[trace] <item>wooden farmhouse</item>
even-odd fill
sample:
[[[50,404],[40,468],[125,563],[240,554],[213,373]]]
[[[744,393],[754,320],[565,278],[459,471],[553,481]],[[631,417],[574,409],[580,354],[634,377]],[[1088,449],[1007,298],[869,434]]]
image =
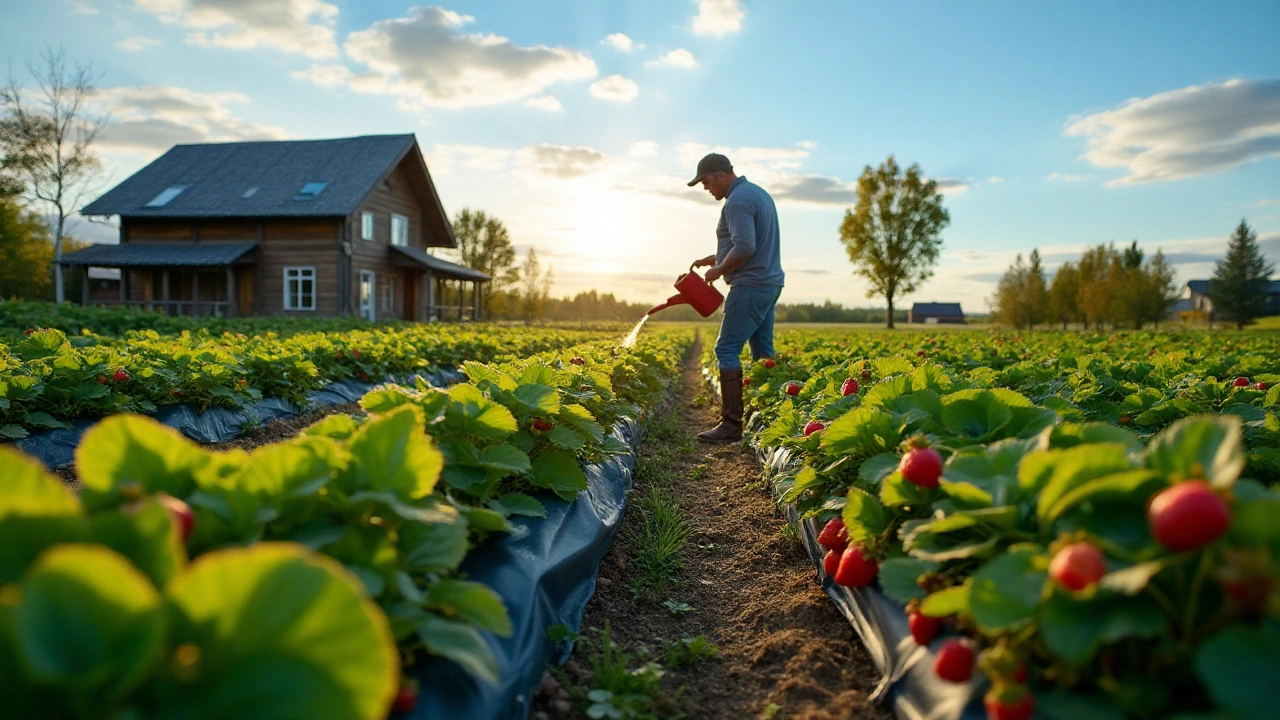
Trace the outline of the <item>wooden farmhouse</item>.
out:
[[[483,317],[481,286],[490,276],[433,256],[432,248],[456,248],[456,239],[414,135],[408,134],[321,140],[223,143],[176,146],[83,209],[82,216],[119,216],[119,245],[95,245],[63,256],[62,265],[120,270],[117,298],[85,291],[86,303],[141,307],[175,315],[214,316],[361,316],[370,320],[469,320]]]

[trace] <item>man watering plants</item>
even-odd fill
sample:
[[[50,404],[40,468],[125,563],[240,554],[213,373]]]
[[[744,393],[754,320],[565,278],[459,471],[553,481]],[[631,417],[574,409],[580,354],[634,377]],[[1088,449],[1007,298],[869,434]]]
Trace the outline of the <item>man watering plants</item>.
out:
[[[718,360],[722,403],[720,425],[698,435],[698,439],[709,442],[736,442],[742,438],[743,402],[743,374],[740,357],[744,345],[749,343],[754,360],[774,355],[773,336],[775,307],[784,284],[784,274],[781,266],[779,225],[774,201],[764,189],[735,174],[728,158],[720,154],[707,154],[698,164],[696,177],[687,184],[692,187],[700,183],[715,199],[724,201],[717,229],[717,253],[693,262],[694,267],[711,267],[704,276],[708,284],[721,277],[730,285],[715,351]]]

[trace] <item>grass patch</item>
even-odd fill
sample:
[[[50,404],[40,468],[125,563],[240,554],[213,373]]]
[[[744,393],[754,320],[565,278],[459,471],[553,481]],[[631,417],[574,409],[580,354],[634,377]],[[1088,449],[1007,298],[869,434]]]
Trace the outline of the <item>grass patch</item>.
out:
[[[640,522],[628,535],[627,540],[636,574],[631,585],[632,593],[639,598],[653,600],[660,596],[684,564],[684,549],[692,531],[686,522],[683,512],[668,490],[651,483],[647,493],[636,504],[640,514]]]
[[[585,647],[586,659],[594,679],[589,689],[572,688],[571,693],[578,710],[590,718],[609,718],[619,720],[672,720],[687,717],[680,707],[680,691],[670,698],[661,691],[660,682],[667,671],[661,664],[632,656],[622,651],[612,640],[608,622],[603,629],[598,631],[597,637],[583,640],[578,647]]]
[[[802,542],[797,529],[796,525],[790,522],[786,522],[780,530],[781,536],[786,540],[802,546]]]
[[[691,666],[703,661],[715,658],[718,652],[717,646],[710,642],[704,634],[693,637],[685,636],[678,640],[669,642],[665,648],[665,660],[668,667],[677,668]]]

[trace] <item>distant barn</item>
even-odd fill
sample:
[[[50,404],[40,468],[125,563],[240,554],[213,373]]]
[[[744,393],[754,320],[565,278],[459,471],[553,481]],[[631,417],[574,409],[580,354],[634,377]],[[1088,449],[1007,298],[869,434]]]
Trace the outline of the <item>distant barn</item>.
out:
[[[1211,280],[1190,280],[1184,285],[1179,300],[1171,307],[1170,318],[1186,322],[1199,322],[1212,321],[1214,313],[1213,303],[1208,296]],[[1268,300],[1267,308],[1264,314],[1271,316],[1280,315],[1280,280],[1271,280],[1266,289]]]
[[[966,319],[959,303],[914,303],[908,315],[908,322],[915,324],[966,324]]]

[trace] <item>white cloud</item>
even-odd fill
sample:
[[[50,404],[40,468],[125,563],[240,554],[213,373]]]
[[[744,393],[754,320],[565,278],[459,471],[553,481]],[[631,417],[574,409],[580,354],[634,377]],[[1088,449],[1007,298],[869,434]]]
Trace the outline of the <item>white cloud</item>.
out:
[[[696,0],[698,7],[698,14],[693,18],[691,29],[694,34],[719,37],[740,31],[745,13],[739,0]]]
[[[460,145],[437,145],[425,153],[432,176],[445,176],[453,173],[459,168],[475,169],[489,171],[500,171],[506,169],[514,155],[513,151],[505,148],[497,148],[484,146],[459,144]]]
[[[810,174],[782,174],[769,183],[767,189],[778,203],[789,204],[848,206],[857,202],[856,183],[848,183],[832,177]]]
[[[973,185],[973,181],[964,179],[939,177],[932,179],[936,182],[938,192],[943,195],[964,193]]]
[[[366,29],[350,33],[344,45],[348,57],[368,67],[368,72],[351,74],[350,86],[359,92],[392,94],[400,97],[404,106],[463,108],[527,101],[543,94],[553,84],[596,77],[596,65],[585,53],[567,48],[514,45],[509,39],[491,34],[466,34],[460,29],[475,19],[436,7],[415,7],[404,17],[379,21]]]
[[[642,45],[638,45],[628,36],[622,33],[611,33],[602,40],[601,44],[606,45],[622,52],[631,52],[635,49],[645,47]]]
[[[802,149],[813,151],[819,147],[818,143],[814,141],[801,141],[795,144]]]
[[[1075,182],[1081,182],[1090,179],[1092,175],[1085,175],[1055,172],[1049,175],[1047,179],[1070,183]]]
[[[996,176],[992,176],[987,179],[987,183],[996,184],[1004,182],[1003,178]]]
[[[1273,199],[1264,199],[1255,203],[1249,204],[1244,207],[1263,207],[1271,205],[1280,205],[1280,198]]]
[[[618,74],[614,74],[603,78],[592,84],[589,89],[591,94],[595,97],[609,101],[626,103],[632,101],[638,96],[639,88],[635,82]]]
[[[688,69],[692,69],[698,67],[698,62],[689,50],[682,48],[670,51],[658,58],[645,63],[645,67],[674,67]]]
[[[148,48],[158,46],[162,44],[159,40],[152,38],[140,36],[133,36],[116,43],[116,47],[126,52],[139,52]]]
[[[660,149],[657,142],[649,140],[634,142],[630,147],[628,153],[629,157],[649,157],[656,156]]]
[[[540,176],[559,179],[570,179],[582,177],[604,170],[610,163],[608,157],[600,151],[590,147],[580,146],[565,146],[544,143],[523,148],[516,152],[517,161],[523,170]]]
[[[101,133],[96,144],[106,152],[130,152],[146,154],[158,154],[177,144],[263,139],[285,139],[289,135],[283,128],[249,122],[237,116],[229,106],[249,104],[249,98],[238,92],[202,93],[179,87],[167,86],[131,86],[102,89],[95,94],[94,100],[112,115],[112,121]]]
[[[317,85],[328,87],[340,86],[348,83],[352,80],[353,74],[347,67],[340,65],[313,65],[305,71],[296,71],[290,74],[296,79],[307,80]]]
[[[136,6],[165,22],[196,30],[186,37],[193,44],[245,49],[264,47],[302,54],[313,59],[329,58],[337,55],[334,25],[339,11],[336,6],[321,0],[133,0]]]
[[[91,16],[99,14],[99,9],[85,0],[72,0],[71,4],[72,10],[75,14],[89,15]]]
[[[693,143],[683,143],[676,146],[678,161],[692,176],[698,161],[707,153],[716,152],[726,155],[734,165],[736,174],[749,176],[751,180],[765,188],[779,204],[814,206],[844,206],[856,203],[856,183],[829,176],[802,172],[801,168],[818,144],[803,140],[794,147],[775,147],[747,146],[734,148]],[[653,190],[653,194],[699,203],[707,203],[711,198],[703,191],[694,192],[668,188],[664,185]]]
[[[1191,86],[1146,97],[1130,99],[1117,108],[1071,119],[1063,134],[1085,138],[1088,150],[1083,157],[1098,167],[1125,169],[1127,176],[1106,182],[1106,186],[1121,186],[1179,179],[1218,172],[1269,157],[1280,157],[1280,80],[1235,80]]]
[[[524,104],[530,107],[549,112],[558,112],[563,110],[563,106],[557,98],[551,95],[544,95],[526,100]]]

